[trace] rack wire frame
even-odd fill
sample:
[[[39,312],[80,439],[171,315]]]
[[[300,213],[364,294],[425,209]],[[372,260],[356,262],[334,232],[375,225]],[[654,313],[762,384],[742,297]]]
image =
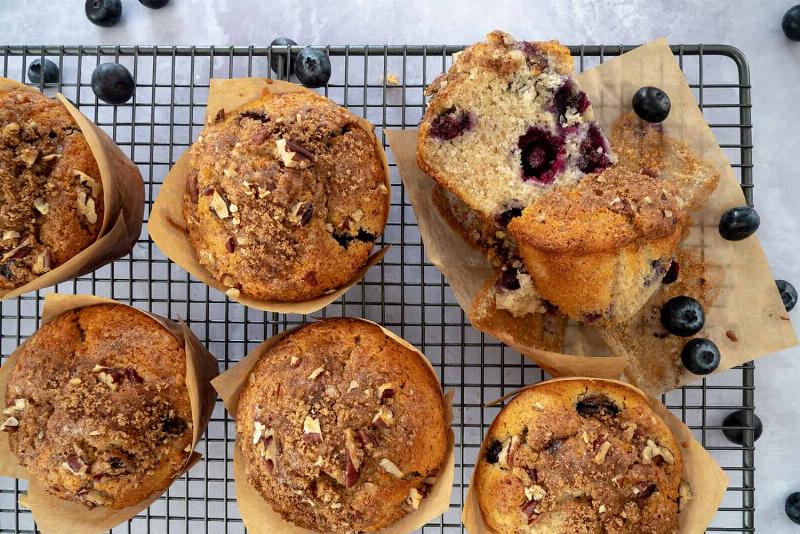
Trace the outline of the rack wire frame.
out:
[[[0,46],[0,75],[24,81],[30,61],[47,58],[58,64],[62,75],[58,84],[36,85],[47,94],[63,92],[91,119],[106,130],[143,171],[146,196],[145,222],[166,172],[201,131],[210,78],[252,76],[289,78],[290,59],[301,47],[99,46],[7,46]],[[382,243],[393,245],[386,258],[344,296],[312,317],[351,315],[375,320],[417,345],[432,362],[445,388],[455,390],[453,428],[456,439],[456,468],[454,489],[449,511],[424,527],[421,532],[461,533],[460,511],[481,439],[499,409],[484,404],[523,385],[546,379],[545,373],[524,357],[471,327],[439,272],[426,260],[414,216],[389,151],[394,201]],[[219,360],[222,371],[229,368],[262,340],[310,319],[302,316],[259,312],[228,301],[224,295],[195,280],[171,262],[152,244],[145,229],[131,254],[82,278],[57,285],[57,292],[104,295],[168,317],[183,317]],[[712,453],[732,480],[710,532],[754,532],[754,367],[752,362],[666,394],[661,400],[692,429],[697,439]],[[380,136],[384,128],[414,128],[425,109],[424,87],[449,66],[451,54],[464,48],[459,45],[421,46],[327,46],[333,65],[333,78],[321,92],[374,123]],[[206,458],[180,479],[152,506],[112,532],[244,532],[235,502],[232,467],[235,426],[218,400],[210,425],[198,448]],[[739,50],[725,45],[676,45],[671,47],[752,206],[753,193],[750,82],[747,61]],[[43,297],[50,289],[0,303],[0,338],[3,360],[38,327]],[[126,64],[136,78],[136,94],[129,103],[114,107],[97,100],[90,88],[91,72],[97,64],[110,61]],[[29,511],[17,503],[26,486],[25,481],[0,478],[0,533],[24,533],[37,531]],[[578,71],[589,68],[633,48],[632,46],[570,46]],[[728,412],[745,409],[744,446],[735,445],[722,438],[721,421]]]

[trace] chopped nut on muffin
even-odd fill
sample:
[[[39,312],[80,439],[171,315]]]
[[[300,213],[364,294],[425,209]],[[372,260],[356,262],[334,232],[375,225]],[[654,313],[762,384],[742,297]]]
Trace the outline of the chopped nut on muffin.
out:
[[[103,222],[103,195],[99,169],[89,146],[74,120],[63,105],[38,93],[17,90],[9,92],[0,92],[0,290],[10,290],[19,287],[66,262],[95,241]]]
[[[672,534],[678,530],[678,512],[691,497],[691,488],[681,480],[682,466],[680,447],[666,424],[651,409],[644,396],[624,385],[601,380],[573,379],[542,384],[517,394],[496,418],[485,437],[477,462],[473,483],[484,522],[496,534],[540,533],[571,534],[605,532],[619,534]]]
[[[189,237],[201,265],[233,293],[267,300],[302,301],[318,297],[345,285],[366,262],[388,218],[388,183],[381,151],[373,133],[354,115],[325,97],[308,92],[269,94],[236,110],[221,110],[213,124],[209,125],[191,148],[191,173],[187,180],[183,206]]]
[[[262,355],[241,393],[237,411],[237,446],[241,452],[249,482],[284,519],[304,528],[326,533],[373,532],[392,524],[419,506],[434,484],[448,448],[445,404],[437,378],[419,354],[388,337],[378,326],[360,320],[342,318],[313,323],[287,335]]]
[[[183,347],[173,335],[153,319],[131,308],[120,305],[96,305],[65,313],[44,325],[22,346],[7,387],[1,430],[7,432],[11,449],[23,467],[53,495],[88,507],[105,506],[117,509],[137,504],[152,494],[162,492],[183,467],[191,451],[192,435],[192,414],[186,382],[186,357]]]

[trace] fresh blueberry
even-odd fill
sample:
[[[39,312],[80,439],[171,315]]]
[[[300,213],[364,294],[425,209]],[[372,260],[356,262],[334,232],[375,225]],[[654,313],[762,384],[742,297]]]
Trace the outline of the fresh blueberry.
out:
[[[727,415],[723,421],[723,433],[729,441],[739,445],[744,445],[744,438],[745,430],[750,429],[747,422],[747,415],[744,409],[740,409]],[[752,429],[754,442],[758,440],[762,434],[763,430],[763,423],[756,414],[752,414],[753,427]]]
[[[435,138],[441,140],[449,140],[454,138],[466,131],[472,130],[475,125],[476,119],[473,113],[452,107],[437,115],[432,121],[430,128],[430,135]]]
[[[111,27],[118,23],[122,14],[122,7],[121,0],[86,0],[85,5],[85,13],[88,19],[93,23],[99,26],[106,27]]]
[[[295,53],[290,54],[288,69],[286,65],[288,51],[282,48],[298,44],[294,40],[282,37],[275,39],[270,43],[273,48],[271,56],[270,64],[272,72],[280,76],[288,76],[293,72],[295,61],[297,54]]]
[[[60,77],[59,68],[55,62],[45,58],[44,60],[38,59],[34,60],[29,66],[27,71],[29,82],[37,84],[45,83],[50,84],[57,83]]]
[[[786,311],[791,311],[797,303],[798,299],[798,293],[794,286],[789,282],[785,280],[776,280],[776,284],[779,292],[784,304]]]
[[[791,521],[797,524],[800,524],[800,492],[795,492],[787,497],[785,504],[785,512]]]
[[[663,278],[662,283],[666,284],[670,284],[674,282],[678,279],[680,268],[679,264],[676,260],[672,260],[671,264]]]
[[[159,9],[165,7],[169,2],[169,0],[139,0],[140,3],[146,7],[153,9]]]
[[[105,63],[97,66],[92,74],[91,81],[91,86],[93,91],[98,98],[110,104],[117,105],[125,103],[132,98],[135,90],[135,83],[131,74],[125,66],[117,63]]]
[[[720,363],[721,357],[718,347],[710,340],[703,338],[693,338],[684,347],[681,352],[681,360],[685,368],[690,372],[696,375],[706,375],[711,373],[716,370]]]
[[[659,88],[647,86],[639,89],[635,94],[632,100],[633,109],[640,118],[651,123],[659,123],[665,120],[669,114],[671,106],[670,100],[667,94]]]
[[[331,63],[328,54],[322,50],[309,47],[299,52],[296,58],[294,68],[295,74],[299,80],[304,86],[312,88],[317,88],[325,86],[328,82],[331,76]]]
[[[782,20],[782,27],[783,31],[788,38],[794,41],[800,41],[800,5],[795,5],[786,12]]]
[[[669,332],[676,336],[688,337],[697,333],[703,328],[705,318],[702,306],[698,301],[693,298],[685,296],[678,296],[671,299],[662,306],[660,316],[662,326]]]
[[[726,211],[722,216],[719,223],[719,233],[725,239],[731,241],[737,241],[745,239],[755,233],[760,224],[760,218],[755,209],[746,206],[732,208]]]

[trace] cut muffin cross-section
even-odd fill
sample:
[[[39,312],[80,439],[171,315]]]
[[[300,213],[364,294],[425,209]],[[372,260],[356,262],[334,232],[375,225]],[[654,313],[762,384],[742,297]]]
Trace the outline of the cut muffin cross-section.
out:
[[[555,187],[577,183],[585,173],[598,172],[611,164],[614,159],[604,135],[594,120],[589,100],[572,78],[573,62],[568,49],[556,42],[518,42],[506,33],[495,31],[487,35],[487,42],[475,44],[458,54],[448,72],[432,83],[427,92],[433,96],[420,124],[417,157],[420,168],[486,218],[505,221],[547,191]]]

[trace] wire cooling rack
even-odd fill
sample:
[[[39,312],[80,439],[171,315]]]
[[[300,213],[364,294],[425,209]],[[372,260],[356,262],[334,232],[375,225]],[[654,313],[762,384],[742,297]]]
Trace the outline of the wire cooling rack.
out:
[[[282,78],[288,77],[287,47],[154,47],[0,46],[0,74],[25,82],[28,65],[37,58],[49,58],[61,67],[61,82],[41,88],[49,95],[59,90],[108,133],[139,166],[145,180],[146,220],[165,174],[202,129],[210,77],[279,77],[269,69],[273,58]],[[426,261],[413,213],[389,152],[392,171],[393,203],[383,242],[393,245],[381,264],[370,269],[364,280],[315,316],[356,315],[379,322],[421,348],[434,365],[445,388],[454,390],[455,484],[449,511],[422,529],[422,533],[461,532],[460,510],[482,437],[498,410],[483,404],[519,387],[545,379],[544,372],[514,351],[471,327],[438,270]],[[197,281],[167,259],[148,238],[146,228],[131,255],[76,280],[58,285],[59,293],[89,293],[113,298],[171,318],[183,317],[217,357],[223,370],[233,365],[262,340],[309,319],[302,316],[260,312],[228,301],[223,294]],[[424,87],[450,65],[450,55],[462,46],[328,46],[334,73],[323,93],[373,122],[378,129],[415,127],[424,111]],[[731,445],[721,434],[721,420],[731,411],[744,408],[752,420],[754,389],[754,368],[751,363],[667,394],[663,402],[691,428],[732,480],[710,532],[754,532],[754,456],[752,424],[745,427],[746,446]],[[113,532],[157,533],[244,532],[235,499],[231,463],[236,429],[219,401],[199,449],[206,458],[180,479],[151,507]],[[679,46],[672,48],[706,116],[739,177],[748,201],[752,202],[752,159],[749,71],[744,56],[734,48],[719,45]],[[0,304],[2,356],[6,357],[37,328],[44,290]],[[98,101],[90,90],[90,75],[97,64],[112,61],[124,63],[136,78],[137,91],[132,101],[116,108]],[[36,531],[30,512],[17,504],[26,483],[0,478],[0,533]],[[584,70],[631,48],[622,46],[571,46],[577,69]]]

